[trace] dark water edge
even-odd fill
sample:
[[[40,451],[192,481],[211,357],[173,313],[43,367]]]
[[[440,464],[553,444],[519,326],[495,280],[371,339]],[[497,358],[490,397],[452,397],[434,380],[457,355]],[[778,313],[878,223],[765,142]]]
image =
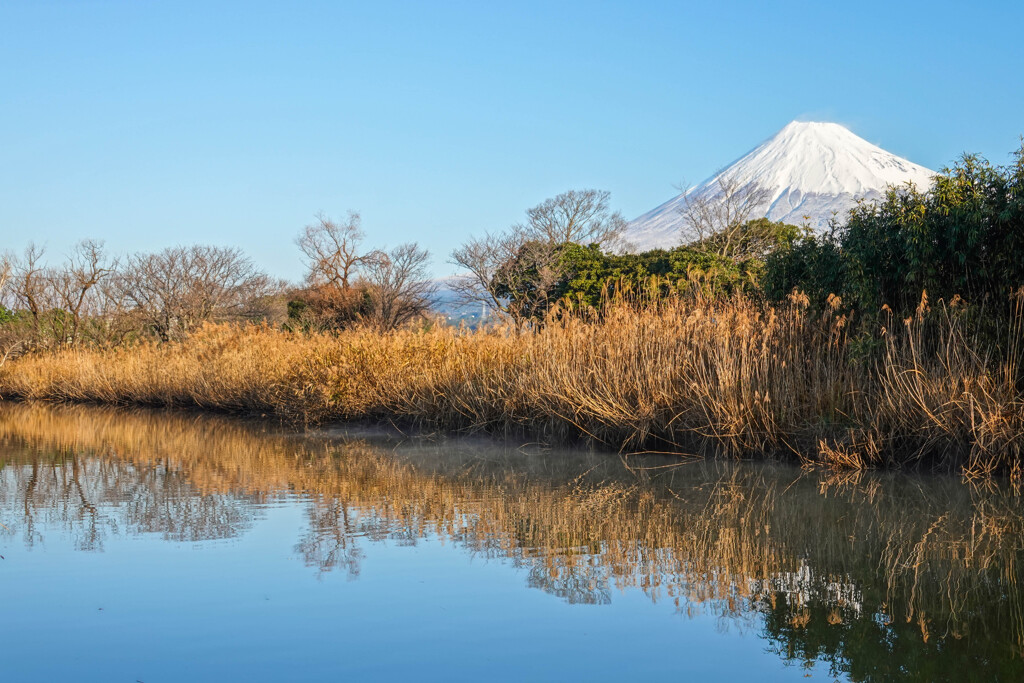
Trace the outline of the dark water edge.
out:
[[[332,680],[339,677],[444,679],[703,678],[718,680],[1023,680],[1024,606],[1021,591],[1024,506],[1005,482],[893,473],[833,474],[781,465],[618,457],[581,451],[522,448],[471,439],[411,438],[365,426],[304,434],[275,425],[188,413],[0,403],[0,568],[9,591],[0,625],[5,680]]]

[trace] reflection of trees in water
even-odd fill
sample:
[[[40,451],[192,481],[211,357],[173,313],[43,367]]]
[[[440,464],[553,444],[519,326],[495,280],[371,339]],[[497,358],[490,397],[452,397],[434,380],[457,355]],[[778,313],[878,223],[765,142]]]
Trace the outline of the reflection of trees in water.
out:
[[[728,622],[760,628],[776,653],[795,663],[822,660],[857,680],[916,678],[1024,678],[1020,656],[1024,635],[1020,573],[1024,526],[1019,499],[1006,489],[968,487],[950,478],[928,480],[894,476],[832,476],[781,469],[711,463],[633,475],[614,458],[565,454],[528,458],[419,443],[392,452],[361,441],[304,440],[234,422],[89,409],[10,406],[0,412],[0,432],[61,453],[102,452],[103,458],[79,457],[77,484],[67,463],[47,486],[60,493],[39,495],[40,471],[30,492],[27,484],[39,457],[16,466],[18,487],[3,486],[5,509],[14,502],[79,520],[93,519],[85,501],[102,510],[102,493],[127,502],[134,530],[231,535],[251,520],[251,503],[286,490],[309,496],[308,529],[295,547],[310,566],[359,576],[362,542],[384,539],[412,545],[425,536],[441,537],[483,557],[505,559],[524,569],[529,584],[575,603],[605,604],[617,590],[635,585],[657,600],[672,600],[682,613],[708,612]]]
[[[346,503],[338,499],[316,500],[309,508],[309,530],[296,546],[296,551],[302,555],[307,565],[316,567],[323,571],[340,568],[346,571],[350,579],[358,578],[363,553],[358,546],[358,539],[361,534],[357,530],[358,515],[353,512]]]
[[[593,571],[581,571],[570,562],[565,562],[560,556],[547,563],[519,562],[526,565],[528,572],[527,582],[530,587],[537,588],[563,599],[572,604],[610,604],[612,597],[608,579]]]
[[[9,463],[0,471],[0,508],[10,517],[4,522],[10,536],[16,529],[29,548],[44,541],[43,529],[59,528],[72,537],[77,548],[84,550],[102,550],[105,536],[122,532],[130,534],[155,533],[170,541],[196,541],[234,537],[252,525],[253,509],[247,502],[226,494],[198,495],[186,477],[179,472],[169,472],[159,466],[136,466],[130,462],[69,452],[45,455],[35,452],[29,464]]]
[[[821,484],[821,495],[802,498],[802,515],[835,529],[830,533],[818,533],[819,545],[809,545],[802,535],[783,534],[791,547],[806,547],[805,566],[796,576],[762,586],[752,606],[765,615],[764,632],[777,653],[795,661],[827,660],[833,668],[861,681],[892,680],[1024,680],[1021,649],[1024,639],[1019,561],[1024,550],[1024,526],[1019,498],[1006,490],[973,488],[945,478],[924,482],[888,476],[854,483]],[[797,523],[793,506],[775,506],[782,529]]]

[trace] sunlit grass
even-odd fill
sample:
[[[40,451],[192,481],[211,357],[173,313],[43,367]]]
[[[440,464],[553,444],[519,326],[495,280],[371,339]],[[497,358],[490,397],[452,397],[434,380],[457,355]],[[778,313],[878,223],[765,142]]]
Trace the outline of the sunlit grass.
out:
[[[530,332],[501,327],[472,331],[441,326],[382,334],[367,330],[308,335],[255,326],[210,325],[181,343],[147,344],[111,350],[77,349],[23,356],[0,369],[0,395],[10,398],[197,407],[236,412],[270,414],[305,423],[358,419],[396,420],[438,429],[530,434],[553,444],[584,439],[615,450],[739,456],[780,456],[853,468],[906,464],[920,460],[981,474],[1001,470],[1018,476],[1024,429],[1024,404],[1014,352],[999,361],[982,354],[963,317],[953,306],[925,307],[907,320],[888,320],[870,354],[848,336],[849,320],[837,311],[821,316],[810,316],[805,301],[796,295],[789,304],[771,309],[739,297],[725,302],[693,298],[644,306],[612,305],[600,314],[565,316]],[[1022,312],[1018,309],[1006,348],[1020,350]]]

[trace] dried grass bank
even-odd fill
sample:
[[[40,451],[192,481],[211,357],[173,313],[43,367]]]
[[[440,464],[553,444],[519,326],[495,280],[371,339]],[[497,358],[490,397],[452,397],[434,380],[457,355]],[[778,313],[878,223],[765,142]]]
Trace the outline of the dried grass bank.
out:
[[[854,468],[919,464],[980,474],[1003,471],[1019,477],[1024,436],[1024,394],[1019,364],[1024,316],[1020,301],[1006,329],[1001,358],[986,353],[957,305],[923,306],[907,321],[881,316],[878,333],[868,338],[852,335],[848,318],[838,312],[814,317],[799,296],[785,306],[770,309],[740,297],[724,303],[689,299],[643,306],[611,305],[600,316],[567,316],[531,332],[497,328],[476,331],[439,327],[382,334],[366,330],[307,335],[254,326],[208,326],[184,341],[105,350],[75,349],[23,356],[0,368],[0,395],[6,398],[196,407],[276,416],[307,423],[361,419],[389,419],[437,429],[532,435],[550,442],[590,441],[618,451],[784,457]]]

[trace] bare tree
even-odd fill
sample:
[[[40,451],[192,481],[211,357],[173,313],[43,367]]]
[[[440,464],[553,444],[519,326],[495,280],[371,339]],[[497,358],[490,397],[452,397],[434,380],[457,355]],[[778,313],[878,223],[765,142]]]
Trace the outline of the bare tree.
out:
[[[518,324],[550,306],[549,293],[563,275],[558,260],[558,254],[561,244],[529,238],[529,234],[523,226],[516,225],[503,233],[470,239],[452,253],[452,261],[466,272],[450,281],[450,288],[464,302],[484,305],[500,317]]]
[[[560,244],[571,242],[584,245],[595,243],[605,247],[611,246],[624,233],[627,223],[620,212],[611,212],[609,206],[610,192],[589,189],[568,191],[527,210],[527,222],[519,227],[528,240]]]
[[[292,329],[316,329],[325,330],[340,329],[373,316],[373,303],[365,276],[376,268],[376,276],[383,277],[391,266],[385,253],[378,250],[362,251],[363,234],[359,213],[349,211],[346,222],[336,222],[320,214],[315,223],[307,226],[296,240],[307,264],[306,288],[293,291],[288,314]]]
[[[511,302],[501,294],[502,288],[497,276],[503,265],[511,263],[527,239],[517,225],[505,232],[498,234],[488,234],[481,238],[471,238],[451,253],[452,262],[462,268],[466,272],[451,281],[451,288],[456,295],[465,302],[482,304],[503,318],[513,318]]]
[[[708,245],[720,256],[734,257],[743,233],[743,227],[751,217],[758,217],[771,199],[771,191],[755,181],[748,181],[741,177],[720,172],[715,178],[712,185],[702,191],[684,194],[680,212],[684,220],[682,231],[683,243]]]
[[[19,258],[13,260],[11,268],[12,293],[16,307],[29,311],[30,334],[33,341],[37,343],[41,340],[44,323],[44,315],[55,307],[55,300],[49,275],[42,262],[44,249],[30,242]]]
[[[128,297],[125,287],[125,264],[118,263],[113,272],[98,283],[95,289],[94,307],[90,312],[90,332],[94,340],[101,343],[115,345],[122,343],[131,335],[146,326],[143,320],[142,312],[138,310],[134,301]]]
[[[272,287],[271,281],[238,249],[207,246],[172,247],[153,254],[137,254],[129,258],[120,278],[121,292],[144,323],[162,340],[176,339],[186,335],[204,322],[247,318],[253,300],[266,296]]]
[[[114,272],[117,264],[109,260],[104,253],[102,241],[84,240],[77,245],[69,257],[64,268],[50,271],[50,282],[56,298],[57,307],[62,311],[62,315],[54,317],[54,333],[59,337],[58,342],[67,345],[75,345],[80,339],[83,315],[89,313],[89,304],[94,302],[97,286]]]
[[[366,266],[366,278],[374,303],[371,315],[372,322],[379,328],[385,330],[394,329],[424,314],[429,308],[436,288],[428,278],[429,252],[414,243],[399,245],[386,254],[382,253]]]
[[[303,233],[295,240],[307,262],[308,270],[307,279],[311,285],[325,285],[344,290],[349,288],[359,267],[373,261],[381,254],[376,251],[363,254],[359,250],[364,234],[361,228],[361,219],[358,213],[349,212],[347,221],[339,224],[321,214],[317,216],[316,223],[306,226]]]
[[[3,309],[3,304],[7,301],[8,287],[12,272],[12,260],[9,254],[4,253],[0,255],[0,309]],[[20,344],[17,340],[11,341],[7,339],[3,339],[3,347],[0,351],[0,368],[4,365],[8,359]],[[0,311],[6,316],[9,311]]]
[[[520,323],[529,319],[540,319],[549,308],[558,300],[560,287],[566,271],[560,260],[561,244],[531,240],[522,244],[513,258],[502,265],[498,270],[491,284],[505,304],[506,309],[514,320]]]
[[[6,292],[7,285],[11,275],[12,269],[11,257],[6,253],[2,253],[0,256],[0,302],[4,301],[4,296]]]
[[[542,301],[562,274],[558,262],[559,247],[565,243],[598,244],[605,248],[613,248],[620,245],[626,222],[620,213],[609,211],[610,192],[596,190],[571,190],[527,210],[527,222],[514,225],[504,232],[471,239],[452,252],[451,261],[467,272],[452,281],[451,288],[465,302],[483,304],[503,318],[519,322],[545,308],[548,302]]]

